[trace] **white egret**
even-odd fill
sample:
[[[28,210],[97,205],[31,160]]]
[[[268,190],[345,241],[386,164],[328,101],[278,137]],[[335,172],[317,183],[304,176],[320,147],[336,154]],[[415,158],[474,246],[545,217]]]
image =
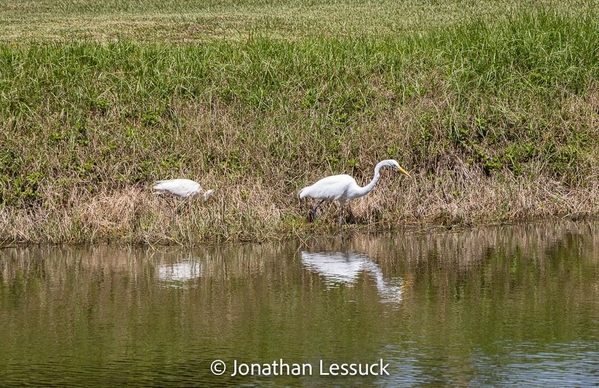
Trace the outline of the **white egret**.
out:
[[[380,177],[380,169],[385,166],[389,166],[407,176],[412,177],[394,160],[390,159],[381,161],[375,166],[374,173],[374,177],[368,185],[363,187],[358,186],[354,178],[345,174],[331,176],[323,178],[312,185],[303,188],[298,192],[299,198],[310,197],[321,200],[310,212],[311,219],[314,217],[319,206],[325,201],[332,201],[337,200],[340,205],[340,210],[339,223],[343,224],[343,212],[345,203],[351,200],[368,194],[376,185]]]
[[[158,194],[169,193],[184,199],[190,199],[203,192],[204,202],[215,192],[212,190],[204,191],[199,183],[188,179],[173,179],[171,180],[164,180],[158,181],[153,184],[153,188]]]

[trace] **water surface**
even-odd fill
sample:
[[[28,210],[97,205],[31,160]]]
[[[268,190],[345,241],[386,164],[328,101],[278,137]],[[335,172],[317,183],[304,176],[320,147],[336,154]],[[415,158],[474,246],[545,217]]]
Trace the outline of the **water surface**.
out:
[[[105,246],[8,248],[0,252],[0,386],[245,386],[593,386],[599,383],[599,224],[562,222],[483,228],[458,232],[407,232],[390,235],[330,237],[274,244],[207,246],[190,249],[178,247],[142,248]],[[216,360],[222,360],[226,369],[222,375],[211,373],[211,364],[220,372],[222,367]],[[335,376],[366,371],[369,376]]]

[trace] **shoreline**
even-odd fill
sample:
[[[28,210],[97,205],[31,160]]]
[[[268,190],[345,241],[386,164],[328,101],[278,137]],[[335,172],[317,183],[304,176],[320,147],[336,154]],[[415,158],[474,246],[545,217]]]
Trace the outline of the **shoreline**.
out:
[[[553,216],[524,220],[525,219],[484,224],[468,225],[458,224],[444,225],[429,223],[401,225],[394,229],[379,229],[362,226],[351,225],[348,227],[327,233],[323,230],[319,230],[312,233],[274,236],[263,240],[221,240],[199,241],[161,241],[157,242],[139,241],[129,241],[107,238],[90,241],[79,241],[75,242],[67,241],[0,241],[0,249],[20,249],[30,247],[57,247],[108,246],[117,246],[156,249],[180,246],[187,248],[212,247],[236,245],[286,243],[298,240],[301,244],[313,245],[315,241],[330,240],[360,239],[369,236],[373,237],[398,234],[419,235],[430,235],[450,233],[455,234],[474,232],[492,228],[531,226],[548,224],[557,225],[570,224],[581,225],[585,223],[595,223],[599,221],[599,215],[586,215],[572,218]]]

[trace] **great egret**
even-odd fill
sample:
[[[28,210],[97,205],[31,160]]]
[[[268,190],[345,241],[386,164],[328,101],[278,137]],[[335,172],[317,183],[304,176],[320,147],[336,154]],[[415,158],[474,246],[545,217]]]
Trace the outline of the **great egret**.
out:
[[[187,179],[173,179],[171,180],[164,180],[158,181],[153,184],[153,188],[158,193],[156,194],[169,193],[184,199],[190,199],[203,192],[204,202],[215,192],[212,190],[204,191],[198,182]]]
[[[348,175],[344,174],[326,177],[309,186],[303,188],[298,192],[299,198],[310,197],[322,200],[309,212],[312,219],[314,217],[319,206],[325,201],[332,201],[337,200],[340,204],[340,210],[339,223],[343,224],[343,212],[345,203],[351,200],[368,194],[376,185],[380,177],[380,169],[385,166],[389,166],[407,176],[412,177],[394,160],[390,159],[381,161],[375,166],[373,179],[367,186],[361,187],[356,183],[355,179]]]

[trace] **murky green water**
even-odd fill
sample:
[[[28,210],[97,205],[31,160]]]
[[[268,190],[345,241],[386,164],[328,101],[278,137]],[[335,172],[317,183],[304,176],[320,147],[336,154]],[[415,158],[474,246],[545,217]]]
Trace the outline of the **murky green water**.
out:
[[[559,223],[487,228],[454,233],[402,233],[390,236],[333,237],[281,244],[235,245],[188,250],[175,247],[151,249],[98,246],[83,248],[24,248],[0,250],[0,386],[263,386],[593,386],[599,383],[599,223]],[[220,377],[211,372],[211,365],[219,372],[223,365],[214,360],[223,360],[226,370]]]

